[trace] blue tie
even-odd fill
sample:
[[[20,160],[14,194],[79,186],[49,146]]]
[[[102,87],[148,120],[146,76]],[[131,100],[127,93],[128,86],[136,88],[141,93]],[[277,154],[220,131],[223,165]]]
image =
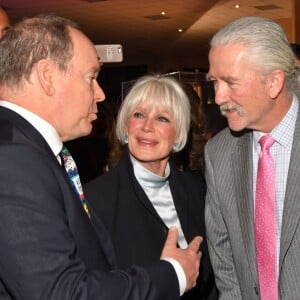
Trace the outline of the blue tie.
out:
[[[67,173],[72,186],[78,196],[85,211],[89,218],[90,218],[90,214],[86,202],[85,196],[83,192],[82,186],[76,164],[73,158],[68,150],[64,145],[60,153],[60,154],[63,164]]]

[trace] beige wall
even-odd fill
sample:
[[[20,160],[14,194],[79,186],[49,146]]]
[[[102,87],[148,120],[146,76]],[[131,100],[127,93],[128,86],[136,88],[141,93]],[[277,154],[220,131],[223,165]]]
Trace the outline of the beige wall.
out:
[[[284,28],[287,34],[290,43],[300,44],[300,1],[298,0],[291,0],[292,2],[292,18],[280,19],[275,20]]]
[[[298,0],[293,0],[294,2],[294,9],[295,27],[295,43],[300,44],[300,1]]]

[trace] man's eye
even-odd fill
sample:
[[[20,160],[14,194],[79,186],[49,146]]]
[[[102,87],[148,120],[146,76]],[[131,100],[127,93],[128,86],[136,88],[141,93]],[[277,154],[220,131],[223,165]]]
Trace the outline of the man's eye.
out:
[[[212,83],[213,87],[216,89],[218,86],[218,81],[216,80],[211,80],[208,82]]]
[[[237,85],[236,82],[229,82],[227,83],[230,88],[233,88]]]

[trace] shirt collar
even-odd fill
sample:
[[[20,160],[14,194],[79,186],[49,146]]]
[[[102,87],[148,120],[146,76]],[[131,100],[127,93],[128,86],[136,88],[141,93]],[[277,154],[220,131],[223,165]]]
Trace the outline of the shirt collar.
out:
[[[275,140],[278,143],[284,147],[289,148],[291,149],[293,141],[293,135],[297,118],[298,112],[299,101],[295,94],[293,97],[292,103],[287,113],[284,117],[282,121],[271,131],[270,136],[272,136]],[[253,135],[255,144],[257,144],[261,136],[263,136],[265,133],[258,131],[253,131]]]
[[[62,142],[57,132],[54,127],[43,119],[38,116],[30,111],[20,106],[10,102],[2,100],[0,100],[0,106],[6,107],[7,108],[15,112],[25,119],[26,120],[41,134],[48,144],[55,156],[57,156],[61,150],[62,146]]]

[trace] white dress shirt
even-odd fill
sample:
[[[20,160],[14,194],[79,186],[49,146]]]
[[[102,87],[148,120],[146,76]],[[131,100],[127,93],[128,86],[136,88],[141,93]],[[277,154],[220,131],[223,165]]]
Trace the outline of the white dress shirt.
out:
[[[284,205],[284,199],[286,188],[287,179],[290,161],[291,152],[295,127],[298,111],[299,100],[294,95],[291,107],[281,122],[268,134],[276,140],[270,149],[274,161],[275,169],[275,179],[276,201],[276,244],[277,266],[277,274],[279,274],[278,269],[279,265],[280,243],[282,220]],[[261,136],[265,135],[266,133],[255,131],[253,131],[253,189],[254,203],[255,205],[256,183],[258,162],[260,151],[260,146],[258,142]]]

